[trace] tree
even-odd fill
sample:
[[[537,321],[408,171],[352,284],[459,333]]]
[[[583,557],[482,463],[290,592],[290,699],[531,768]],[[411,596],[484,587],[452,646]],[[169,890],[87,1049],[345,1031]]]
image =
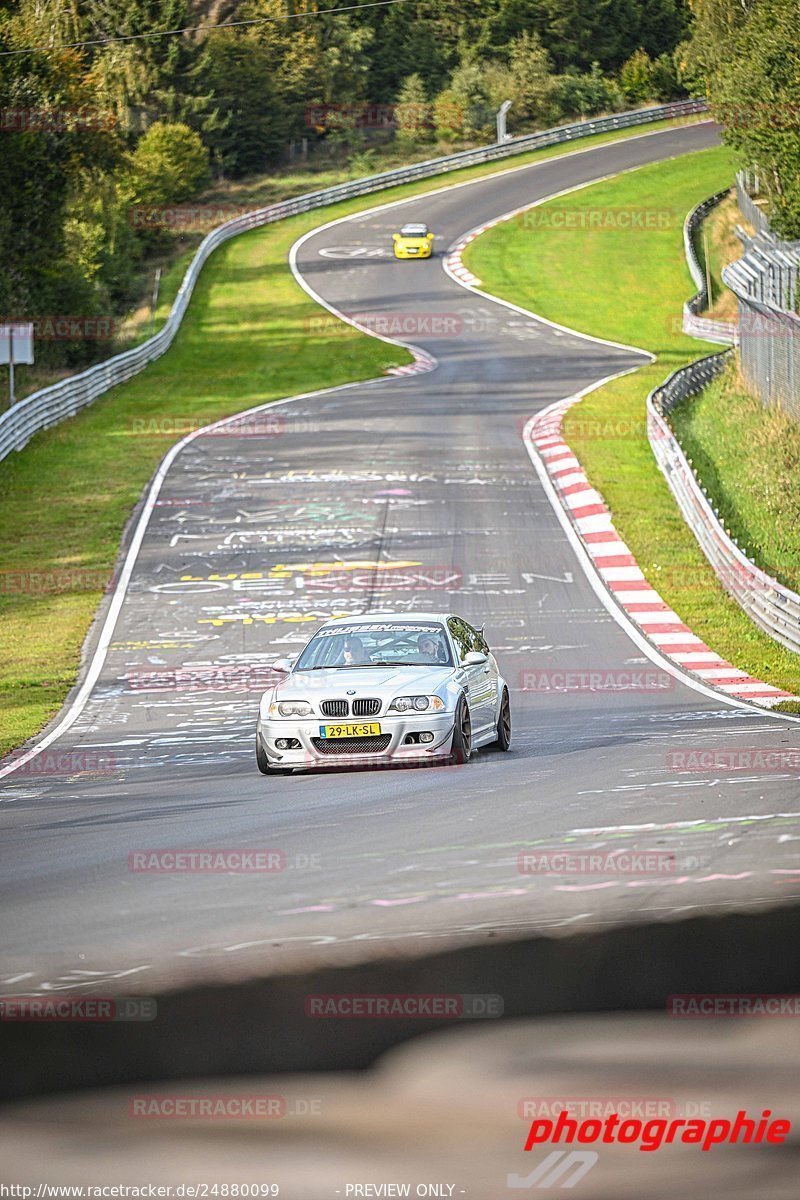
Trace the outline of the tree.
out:
[[[675,53],[671,54],[664,53],[657,58],[652,65],[651,80],[651,97],[661,102],[666,102],[680,97],[685,94],[681,83],[676,65]]]
[[[800,239],[800,42],[798,38],[797,7],[793,0],[757,0],[749,10],[745,19],[731,36],[730,53],[726,60],[719,59],[709,85],[713,113],[725,124],[724,138],[737,152],[742,166],[757,168],[769,202],[770,221],[777,232],[787,238]]]
[[[638,44],[653,58],[671,54],[685,35],[689,24],[689,12],[683,0],[638,0]]]
[[[432,10],[420,13],[418,5],[411,0],[404,0],[404,4],[370,10],[374,33],[370,54],[368,81],[368,94],[376,104],[390,103],[397,95],[405,79],[412,73],[418,73],[425,82],[429,95],[434,95],[445,86],[450,72],[457,63],[458,57],[452,48],[443,42]]]
[[[98,39],[99,45],[89,48],[92,54],[91,75],[98,89],[107,99],[123,128],[139,133],[156,120],[186,122],[200,129],[215,125],[216,113],[211,96],[200,91],[198,80],[207,50],[204,44],[170,32],[192,24],[188,0],[78,0],[82,35],[88,39]],[[125,40],[103,43],[102,39],[110,35]]]
[[[537,33],[524,32],[509,43],[509,67],[514,87],[514,112],[523,119],[533,120],[542,125],[557,117],[555,98],[556,83],[552,72],[552,60]]]
[[[355,24],[346,13],[320,17],[313,23],[318,41],[316,75],[323,102],[344,107],[366,99],[369,64],[368,52],[374,36],[372,29],[365,25]]]
[[[419,73],[412,73],[404,82],[399,92],[395,109],[395,116],[398,137],[410,142],[417,142],[425,140],[430,137],[433,127],[432,110],[426,94],[425,86]]]
[[[481,56],[487,59],[499,59],[507,62],[510,44],[523,35],[532,35],[541,39],[545,34],[547,22],[542,0],[497,0],[496,12],[491,4],[486,7],[483,29],[477,42],[477,49]]]
[[[51,44],[48,52],[6,56],[0,62],[0,105],[4,122],[0,174],[0,312],[17,317],[97,314],[100,301],[94,282],[96,271],[88,256],[75,253],[69,225],[69,202],[87,181],[113,169],[121,160],[122,149],[116,130],[103,120],[103,99],[93,90],[82,55],[61,45],[75,35],[70,23],[57,20],[57,12],[43,3],[41,10],[23,3],[14,14],[3,13],[0,23],[0,50],[11,50],[40,41]],[[53,362],[70,360],[77,348],[73,343],[41,343],[38,359]],[[35,20],[52,20],[46,36]],[[86,353],[86,344],[79,344],[76,351]]]
[[[706,93],[717,84],[730,61],[738,35],[746,20],[755,0],[688,0],[694,18],[690,39],[680,45],[678,64],[681,76],[689,86]]]
[[[214,95],[216,103],[226,115],[226,120],[206,134],[205,141],[210,150],[217,169],[223,174],[235,178],[262,170],[277,160],[292,132],[293,116],[278,92],[272,70],[272,59],[268,48],[249,32],[226,31],[215,34],[203,76],[203,84]]]
[[[583,118],[606,112],[619,111],[628,104],[617,84],[603,76],[598,64],[594,63],[589,73],[582,73],[573,68],[555,79],[554,100],[562,116],[570,118],[577,117]]]
[[[543,40],[560,72],[572,67],[582,70],[590,69],[592,62],[597,61],[603,70],[616,69],[635,49],[638,43],[638,12],[633,0],[542,0],[547,17]]]
[[[653,63],[645,50],[640,48],[624,63],[620,71],[620,87],[627,100],[634,104],[640,103],[650,98],[651,94],[651,84],[653,72]]]
[[[470,138],[493,131],[495,111],[489,91],[487,79],[482,64],[473,60],[465,60],[453,72],[448,90],[453,102],[462,115],[462,127],[463,135]]]
[[[433,117],[435,130],[437,138],[443,141],[452,141],[464,137],[466,129],[466,111],[460,98],[453,89],[446,88],[435,97],[433,103]]]
[[[210,181],[208,153],[198,134],[185,125],[155,122],[141,139],[131,156],[128,174],[133,202],[140,205],[172,205],[191,199]]]

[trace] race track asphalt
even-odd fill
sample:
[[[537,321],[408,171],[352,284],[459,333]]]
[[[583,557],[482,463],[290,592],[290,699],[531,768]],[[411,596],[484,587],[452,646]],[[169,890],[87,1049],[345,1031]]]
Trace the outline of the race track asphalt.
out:
[[[534,691],[546,672],[652,666],[603,605],[582,570],[525,451],[520,430],[539,409],[639,360],[631,353],[572,336],[467,292],[445,274],[441,254],[470,227],[578,183],[713,145],[717,130],[704,124],[653,133],[510,171],[321,228],[298,247],[297,271],[327,303],[374,326],[379,316],[404,319],[403,337],[438,360],[432,372],[383,379],[297,400],[230,435],[197,437],[174,458],[152,510],[97,683],[74,725],[50,749],[52,768],[30,765],[0,781],[3,992],[48,987],[153,991],[182,980],[285,970],[305,963],[356,960],[394,947],[406,954],[466,939],[672,916],[701,909],[773,906],[797,895],[800,809],[794,779],[777,773],[696,774],[670,768],[671,750],[793,746],[795,723],[696,691],[678,680],[652,691]],[[449,609],[482,624],[511,688],[515,731],[511,753],[483,752],[467,767],[319,772],[267,780],[256,772],[253,753],[254,715],[271,660],[299,647],[326,615],[380,610]],[[554,850],[659,851],[672,855],[670,868],[648,876],[521,875],[517,855],[532,846]],[[129,869],[129,854],[149,848],[281,850],[287,867],[276,873],[142,873]],[[395,262],[388,253],[390,233],[407,220],[426,220],[437,233],[437,255],[425,262]],[[69,772],[51,754],[71,751]],[[348,335],[329,329],[347,355]]]

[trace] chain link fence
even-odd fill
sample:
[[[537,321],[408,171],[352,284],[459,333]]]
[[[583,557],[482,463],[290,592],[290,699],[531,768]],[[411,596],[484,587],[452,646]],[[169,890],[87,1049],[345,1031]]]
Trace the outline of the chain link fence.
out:
[[[668,417],[676,405],[700,392],[719,376],[733,357],[735,351],[731,348],[700,359],[676,371],[647,397],[647,431],[653,453],[686,522],[725,589],[760,628],[790,650],[800,654],[800,595],[776,581],[749,559],[724,527],[717,511],[670,427]],[[693,277],[699,288],[698,295],[688,302],[688,308],[705,292],[705,283],[697,277],[702,274],[696,258],[692,236],[692,218],[699,220],[727,193],[717,193],[691,212],[684,228],[686,254]],[[741,349],[744,354],[745,332],[740,330]],[[770,309],[770,322],[779,320],[774,309]],[[740,298],[740,320],[743,312]]]
[[[740,369],[745,383],[765,404],[777,404],[796,420],[800,421],[800,317],[798,311],[800,272],[800,242],[783,242],[772,234],[765,216],[752,197],[759,181],[752,173],[739,173],[736,186],[739,208],[757,232],[751,237],[741,227],[736,231],[745,248],[742,258],[723,269],[723,280],[737,297],[739,312]]]
[[[188,268],[164,326],[155,335],[138,346],[24,398],[0,416],[0,461],[13,450],[21,450],[35,433],[52,426],[73,415],[114,386],[128,380],[168,350],[179,329],[201,269],[216,248],[241,232],[321,207],[402,184],[471,166],[503,159],[536,149],[554,146],[600,134],[703,113],[708,108],[704,100],[687,100],[575,123],[430,160],[342,184],[253,211],[218,226],[204,238]]]

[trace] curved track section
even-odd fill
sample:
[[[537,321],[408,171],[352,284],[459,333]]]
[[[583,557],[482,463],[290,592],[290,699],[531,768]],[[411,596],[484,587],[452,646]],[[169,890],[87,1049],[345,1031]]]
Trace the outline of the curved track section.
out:
[[[644,135],[373,210],[316,231],[297,247],[296,272],[328,306],[419,347],[439,364],[424,376],[387,378],[273,405],[256,420],[187,441],[163,474],[96,681],[72,726],[51,748],[2,781],[4,992],[115,985],[142,994],[184,979],[281,970],[314,960],[330,962],[535,929],[582,928],[688,910],[777,904],[797,892],[800,809],[791,777],[741,772],[718,776],[674,769],[676,751],[791,746],[791,723],[698,692],[670,675],[655,691],[542,691],[563,671],[657,671],[600,600],[581,567],[526,452],[520,432],[533,413],[641,360],[636,354],[572,335],[464,291],[443,272],[441,260],[398,264],[386,255],[390,231],[406,220],[428,220],[444,249],[479,222],[579,183],[711,145],[714,127],[702,125]],[[328,614],[420,608],[454,609],[482,624],[514,690],[515,740],[511,754],[482,753],[469,767],[349,771],[265,780],[255,772],[252,749],[255,712],[272,661],[300,644]],[[529,849],[655,851],[671,856],[669,870],[634,876],[521,874],[518,854]],[[132,869],[141,850],[279,849],[281,871],[155,873]]]

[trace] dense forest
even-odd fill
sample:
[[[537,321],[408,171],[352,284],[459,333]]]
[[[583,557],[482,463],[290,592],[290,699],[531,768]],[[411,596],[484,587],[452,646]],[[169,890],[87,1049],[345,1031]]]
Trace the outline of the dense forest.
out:
[[[800,2],[796,0],[691,0],[695,18],[691,39],[682,51],[682,70],[691,87],[710,98],[712,111],[725,128],[724,139],[733,146],[742,165],[756,169],[769,205],[769,214],[774,229],[790,239],[800,239]]]
[[[395,154],[437,153],[494,137],[494,111],[510,98],[510,133],[706,90],[719,106],[767,102],[774,72],[797,100],[797,0],[668,0],[364,0],[336,13],[334,0],[66,0],[0,0],[0,315],[120,313],[141,291],[143,266],[164,248],[164,232],[130,218],[145,206],[179,205],[200,195],[213,180],[235,180],[281,166],[291,144],[303,144],[310,161],[342,162],[368,145],[375,162],[390,144]],[[769,154],[751,127],[731,131],[746,158],[761,158],[776,197],[789,214],[788,192],[798,187],[797,118],[788,146]],[[79,340],[49,351],[76,365],[99,351]]]

